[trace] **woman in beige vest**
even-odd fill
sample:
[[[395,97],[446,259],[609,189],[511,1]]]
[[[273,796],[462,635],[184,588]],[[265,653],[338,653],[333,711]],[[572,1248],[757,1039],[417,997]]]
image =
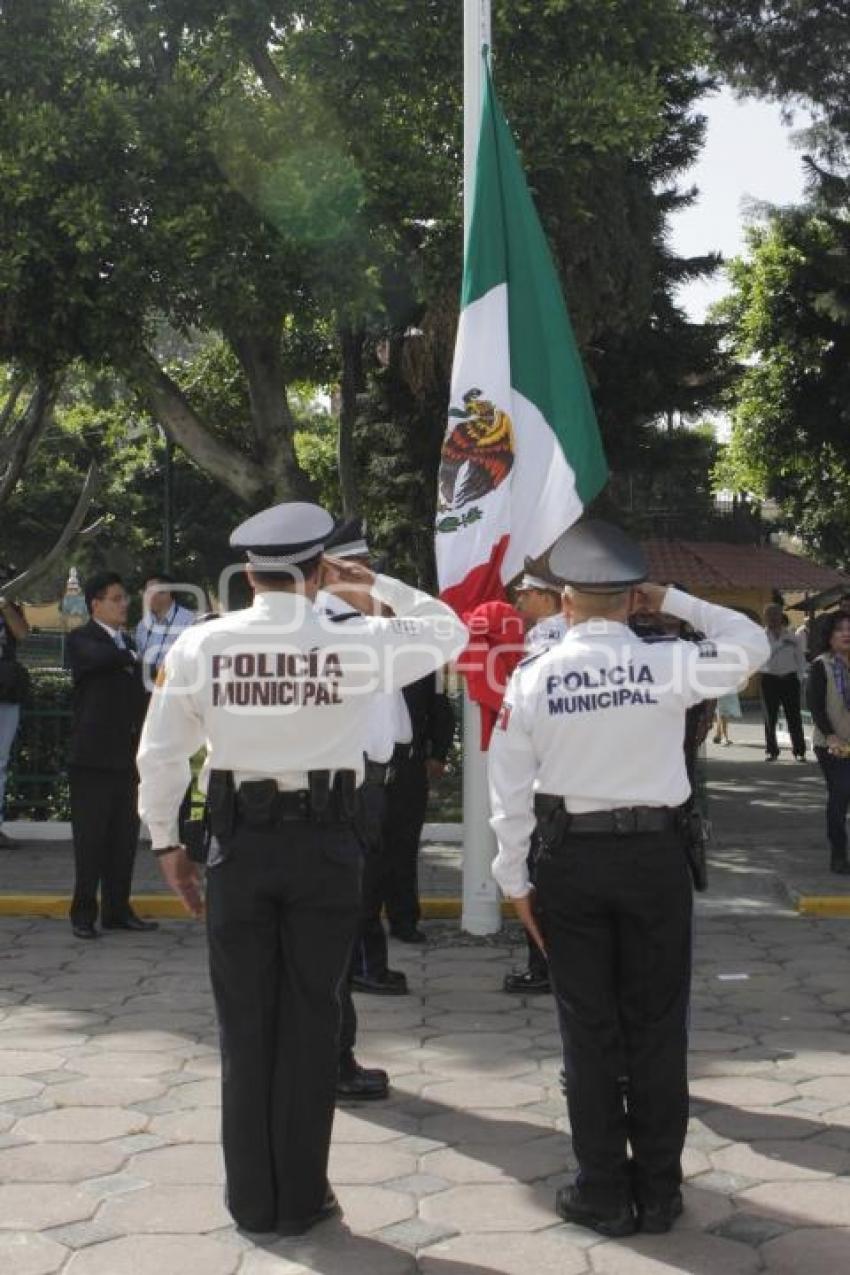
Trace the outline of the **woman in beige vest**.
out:
[[[833,872],[850,875],[847,847],[846,817],[850,800],[850,613],[840,611],[823,618],[818,636],[820,653],[811,664],[808,687],[808,701],[814,725],[814,749],[824,775],[827,787],[827,830],[830,849],[830,867]]]

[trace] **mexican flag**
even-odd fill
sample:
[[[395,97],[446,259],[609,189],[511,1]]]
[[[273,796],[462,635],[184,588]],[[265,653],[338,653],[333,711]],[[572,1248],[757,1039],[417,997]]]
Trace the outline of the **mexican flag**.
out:
[[[466,250],[459,329],[454,360],[448,428],[443,446],[439,480],[436,547],[441,596],[460,613],[505,595],[504,585],[522,572],[526,557],[538,558],[571,526],[604,485],[608,471],[592,403],[554,263],[522,171],[520,159],[487,71],[470,233]]]

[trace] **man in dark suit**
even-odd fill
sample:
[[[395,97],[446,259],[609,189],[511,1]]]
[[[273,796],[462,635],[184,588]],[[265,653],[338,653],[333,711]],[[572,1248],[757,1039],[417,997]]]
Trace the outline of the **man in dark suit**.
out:
[[[98,891],[100,887],[100,916],[103,930],[156,930],[156,923],[141,920],[130,909],[130,890],[138,833],[136,756],[146,703],[139,662],[126,628],[128,596],[120,575],[104,572],[91,576],[84,593],[91,620],[68,636],[67,658],[74,682],[73,720],[69,766],[71,813],[75,860],[75,887],[70,912],[73,934],[80,939],[97,938]]]
[[[418,860],[420,840],[425,817],[430,783],[438,780],[443,774],[455,727],[454,713],[448,698],[437,686],[437,674],[432,674],[402,689],[410,725],[410,745],[395,766],[386,789],[386,811],[383,830],[384,852],[388,866],[383,900],[392,935],[405,942],[423,942],[426,935],[419,929],[420,909],[418,883]]]

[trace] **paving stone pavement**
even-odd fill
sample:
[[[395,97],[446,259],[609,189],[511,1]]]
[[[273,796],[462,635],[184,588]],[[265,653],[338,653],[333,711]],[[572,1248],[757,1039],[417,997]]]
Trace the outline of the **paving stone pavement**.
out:
[[[237,1234],[223,1205],[218,1125],[218,1055],[201,928],[170,921],[155,935],[114,934],[90,945],[74,942],[64,921],[0,919],[0,1270],[5,1275],[288,1275],[543,1275],[782,1274],[809,1270],[836,1275],[850,1266],[850,921],[800,918],[772,888],[736,892],[735,872],[719,872],[715,896],[698,909],[691,1051],[692,1117],[686,1155],[685,1216],[672,1235],[609,1242],[558,1222],[552,1211],[553,1192],[573,1168],[558,1074],[560,1059],[550,998],[510,999],[498,987],[519,951],[500,944],[459,945],[448,926],[432,927],[432,941],[420,950],[393,944],[393,963],[407,972],[412,994],[389,1001],[360,996],[360,1056],[392,1073],[393,1095],[387,1102],[338,1111],[330,1171],[346,1216],[299,1240],[255,1242]]]

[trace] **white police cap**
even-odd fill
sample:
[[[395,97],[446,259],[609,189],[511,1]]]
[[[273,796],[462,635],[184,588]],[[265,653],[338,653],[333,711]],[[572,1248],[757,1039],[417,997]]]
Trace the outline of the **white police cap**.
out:
[[[333,556],[339,558],[364,557],[370,554],[364,523],[360,518],[351,518],[340,522],[334,529],[326,543],[326,549]]]
[[[549,566],[551,571],[566,584],[584,592],[605,594],[620,592],[647,579],[648,563],[641,546],[617,526],[600,520],[584,520],[575,524],[557,540],[549,555]]]
[[[334,518],[320,506],[307,502],[286,502],[261,511],[238,526],[230,536],[230,546],[244,553],[251,564],[259,568],[284,567],[304,562],[322,553],[334,528]]]

